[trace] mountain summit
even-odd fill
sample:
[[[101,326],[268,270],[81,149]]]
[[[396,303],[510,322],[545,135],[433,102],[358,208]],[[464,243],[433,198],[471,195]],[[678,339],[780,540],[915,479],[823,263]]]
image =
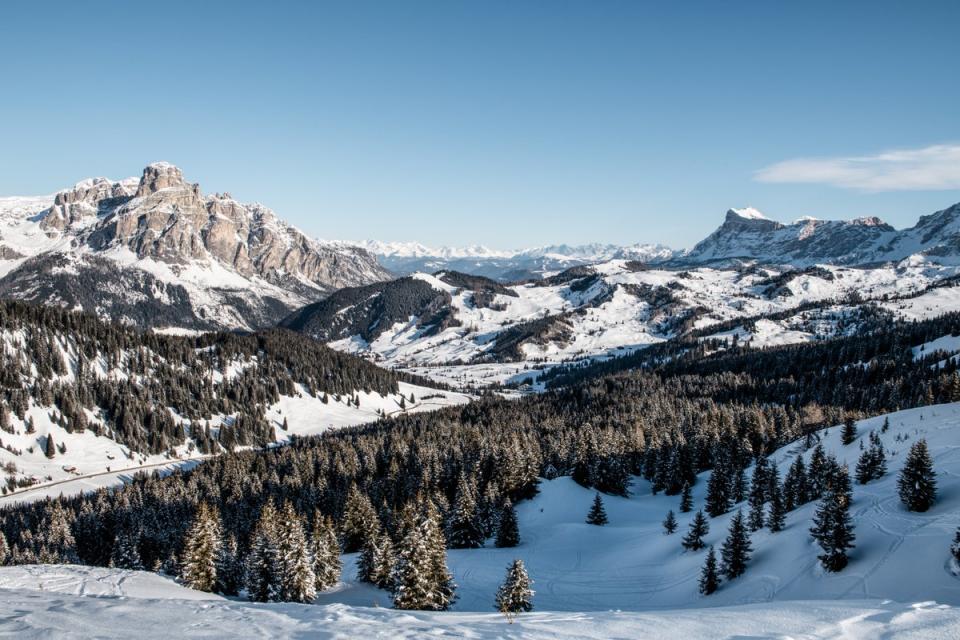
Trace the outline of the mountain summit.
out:
[[[369,252],[357,247],[314,240],[279,218],[272,210],[258,203],[244,204],[225,194],[204,195],[198,184],[187,183],[180,168],[165,162],[149,164],[140,177],[117,181],[101,178],[88,179],[55,194],[40,212],[28,206],[13,207],[9,199],[0,202],[0,257],[5,257],[0,294],[36,301],[55,299],[70,306],[79,306],[110,317],[152,326],[170,321],[169,301],[176,301],[177,313],[185,317],[175,323],[179,327],[246,329],[273,324],[293,309],[316,300],[335,289],[372,283],[390,277]],[[156,303],[158,312],[145,317],[143,312]],[[33,207],[44,204],[40,198]]]

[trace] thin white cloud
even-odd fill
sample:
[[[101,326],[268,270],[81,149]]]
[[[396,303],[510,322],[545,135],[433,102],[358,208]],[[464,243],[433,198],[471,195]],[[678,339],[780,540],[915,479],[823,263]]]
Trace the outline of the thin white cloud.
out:
[[[870,156],[825,158],[799,158],[776,163],[755,172],[754,177],[758,181],[772,183],[804,183],[825,184],[837,187],[867,191],[941,190],[960,189],[960,145],[943,144],[917,149],[893,150]]]

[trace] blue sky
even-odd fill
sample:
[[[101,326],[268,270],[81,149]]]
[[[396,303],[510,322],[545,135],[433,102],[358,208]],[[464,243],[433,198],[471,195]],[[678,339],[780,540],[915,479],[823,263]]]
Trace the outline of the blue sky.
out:
[[[960,201],[960,2],[449,2],[241,3],[8,2],[0,4],[0,195],[48,193],[89,176],[126,177],[155,159],[174,162],[205,189],[263,202],[312,235],[328,238],[418,240],[430,244],[487,244],[501,249],[560,242],[660,242],[687,247],[714,229],[727,207],[751,205],[784,222],[806,214],[825,218],[879,215],[898,227],[912,225],[918,216]]]

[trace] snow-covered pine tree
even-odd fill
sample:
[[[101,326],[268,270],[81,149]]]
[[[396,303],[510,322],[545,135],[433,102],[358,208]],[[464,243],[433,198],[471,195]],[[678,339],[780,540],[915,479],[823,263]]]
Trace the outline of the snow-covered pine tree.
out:
[[[314,514],[312,542],[314,562],[314,571],[317,591],[322,591],[333,587],[341,579],[342,567],[340,556],[341,551],[332,521],[328,518],[323,518],[319,511]]]
[[[392,572],[396,559],[392,540],[386,532],[382,532],[377,541],[371,563],[371,582],[380,588],[392,590],[393,586],[392,579]]]
[[[531,588],[532,583],[521,559],[515,559],[508,568],[504,583],[497,589],[495,606],[496,610],[505,615],[511,624],[516,616],[523,612],[528,612],[533,609],[532,600],[534,592]]]
[[[599,492],[597,492],[594,499],[586,520],[586,523],[601,526],[607,524],[608,520],[604,507],[602,498]]]
[[[79,562],[74,537],[66,510],[60,502],[50,502],[44,509],[44,518],[40,531],[43,541],[49,552],[55,556],[57,562],[72,564]]]
[[[55,457],[56,453],[56,446],[52,434],[48,434],[46,438],[45,447],[45,454],[47,458],[51,458]]]
[[[116,531],[112,552],[110,558],[110,566],[119,568],[139,570],[143,568],[138,548],[140,535],[138,530],[135,525],[127,525]]]
[[[678,524],[673,510],[669,510],[662,524],[666,535],[671,535],[677,530]]]
[[[235,536],[231,534],[223,540],[217,555],[216,566],[216,573],[217,579],[216,592],[229,596],[237,596],[243,581],[243,568],[240,561],[238,547]]]
[[[509,499],[507,499],[504,504],[500,513],[499,522],[495,542],[495,546],[501,548],[518,546],[520,540],[518,522],[516,511]]]
[[[343,519],[341,525],[344,552],[349,553],[359,551],[362,547],[369,531],[379,527],[380,523],[375,509],[367,496],[361,492],[357,486],[353,485],[350,489],[344,509]]]
[[[960,563],[960,527],[958,527],[954,537],[953,542],[950,549],[952,555],[955,562]],[[0,564],[2,564],[1,560]]]
[[[875,432],[871,432],[869,438],[870,445],[860,455],[856,468],[856,479],[859,484],[866,484],[872,480],[881,478],[887,472],[885,450],[879,437]]]
[[[718,589],[720,581],[715,550],[712,545],[709,549],[699,580],[699,592],[704,595],[709,595],[713,593]]]
[[[5,565],[8,560],[10,555],[10,551],[7,539],[3,532],[0,530],[0,566]]]
[[[852,415],[848,415],[845,420],[841,433],[841,441],[843,445],[848,445],[853,443],[857,437],[857,429],[856,422]]]
[[[734,504],[742,502],[746,499],[747,495],[748,487],[746,480],[745,470],[744,466],[741,464],[736,467],[732,476],[731,493],[732,500]]]
[[[458,549],[483,547],[484,537],[478,515],[476,497],[476,489],[474,483],[461,473],[458,483],[457,491],[452,513],[449,520],[447,530],[447,537],[450,548]]]
[[[259,602],[278,601],[282,591],[281,567],[278,548],[277,511],[272,502],[268,500],[261,509],[260,516],[254,530],[249,553],[246,558],[245,577],[245,589],[250,600]]]
[[[681,513],[686,513],[691,511],[693,506],[692,491],[690,483],[685,483],[681,495],[681,499],[679,509]]]
[[[936,475],[926,441],[922,438],[912,445],[898,480],[898,491],[902,502],[909,511],[925,512],[935,503],[937,490]]]
[[[829,466],[825,450],[822,444],[818,444],[813,450],[807,472],[808,500],[817,500],[821,498],[825,489],[827,481],[827,471]]]
[[[787,509],[785,505],[784,492],[783,487],[780,483],[778,469],[776,465],[772,465],[770,473],[770,478],[771,482],[770,487],[769,512],[766,521],[766,523],[771,532],[775,533],[783,530],[785,523]]]
[[[741,508],[732,518],[728,535],[721,548],[721,570],[726,579],[731,580],[743,574],[750,557],[752,549],[749,533],[746,526],[744,516]]]
[[[853,542],[855,538],[852,521],[849,514],[852,492],[847,468],[843,466],[834,474],[831,484],[818,505],[810,532],[823,551],[818,557],[826,571],[836,572],[842,570],[848,563],[847,550],[854,547]]]
[[[684,548],[693,551],[697,551],[703,548],[705,545],[703,538],[709,533],[709,523],[702,511],[698,511],[695,515],[690,524],[688,532],[682,539],[681,543]]]
[[[393,603],[396,609],[432,610],[436,611],[445,610],[452,604],[455,586],[446,567],[446,546],[433,509],[429,509],[415,526],[411,527],[402,541],[392,579],[394,586]]]
[[[786,511],[791,511],[805,503],[809,500],[808,493],[809,493],[806,468],[802,454],[798,454],[791,464],[784,481],[784,506]]]
[[[221,526],[219,516],[206,502],[201,502],[192,523],[185,536],[180,564],[180,578],[185,586],[197,590],[211,592],[217,587],[217,562],[221,541]]]
[[[279,514],[277,550],[280,569],[280,599],[284,601],[304,603],[312,602],[316,596],[316,579],[313,568],[313,559],[302,518],[288,501],[284,505]]]
[[[363,582],[374,583],[374,561],[381,532],[379,529],[369,533],[357,559],[357,580]]]

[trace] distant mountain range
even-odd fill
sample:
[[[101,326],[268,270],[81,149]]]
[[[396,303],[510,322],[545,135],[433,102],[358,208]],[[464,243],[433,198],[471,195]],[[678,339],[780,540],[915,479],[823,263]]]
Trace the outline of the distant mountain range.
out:
[[[874,216],[846,221],[830,221],[807,217],[785,224],[772,220],[754,208],[728,209],[722,226],[689,250],[674,250],[659,244],[640,244],[621,246],[612,244],[556,245],[509,251],[495,250],[483,246],[430,248],[419,243],[369,241],[357,244],[375,255],[382,265],[398,275],[445,270],[465,272],[507,282],[543,277],[575,266],[602,263],[617,258],[680,268],[697,265],[754,262],[783,266],[804,267],[816,264],[861,265],[900,261],[915,255],[944,264],[960,263],[960,203],[922,218],[914,227],[898,231]]]
[[[185,182],[180,168],[161,162],[146,166],[141,177],[115,181],[104,178],[88,179],[48,197],[0,198],[0,297],[54,303],[95,312],[102,317],[148,327],[190,329],[252,329],[274,325],[288,313],[339,288],[367,284],[391,277],[366,250],[351,245],[313,240],[276,216],[274,212],[259,203],[243,204],[227,194],[203,194],[198,185]]]

